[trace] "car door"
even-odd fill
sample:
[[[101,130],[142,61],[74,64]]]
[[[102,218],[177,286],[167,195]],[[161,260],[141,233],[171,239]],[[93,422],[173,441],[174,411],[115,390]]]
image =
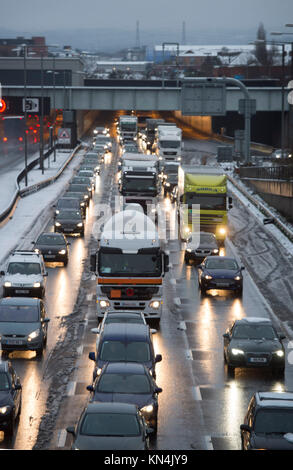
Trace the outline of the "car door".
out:
[[[13,399],[14,405],[14,417],[16,417],[17,416],[20,405],[21,395],[21,390],[15,387],[19,382],[18,378],[12,366],[9,366],[9,374],[11,382],[12,387],[11,390],[11,394]]]
[[[255,398],[253,397],[250,402],[249,405],[247,413],[245,419],[244,423],[248,425],[252,430],[253,426],[253,425],[255,413]],[[242,431],[242,441],[243,449],[247,450],[250,446],[251,433],[247,431]]]
[[[47,328],[48,326],[46,322],[44,321],[46,317],[46,311],[43,302],[40,302],[40,317],[41,327],[43,335],[43,338],[46,338],[47,336]]]
[[[224,349],[226,356],[227,354],[227,349],[229,345],[232,338],[233,330],[234,326],[234,322],[227,330],[226,333],[224,337]],[[227,333],[228,337],[226,335]]]

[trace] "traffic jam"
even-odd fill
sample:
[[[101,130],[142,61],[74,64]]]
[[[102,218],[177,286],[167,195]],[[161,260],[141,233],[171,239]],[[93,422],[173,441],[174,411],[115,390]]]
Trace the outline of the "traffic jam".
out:
[[[0,375],[0,448],[23,448],[28,422],[36,410],[29,408],[30,393],[38,394],[29,378],[35,375],[39,391],[51,365],[50,381],[61,365],[54,358],[54,348],[58,342],[59,356],[66,357],[61,344],[83,341],[82,354],[69,371],[76,377],[67,382],[67,399],[64,392],[53,419],[48,407],[50,384],[41,403],[32,441],[37,442],[48,421],[51,427],[38,448],[85,450],[293,450],[293,399],[292,376],[288,339],[260,292],[247,264],[251,258],[241,256],[241,248],[257,225],[229,189],[226,169],[215,161],[211,150],[203,149],[196,139],[185,139],[179,123],[167,121],[160,117],[138,116],[133,113],[117,115],[113,123],[93,127],[82,152],[77,153],[78,164],[62,192],[51,206],[46,228],[29,242],[30,248],[13,250],[1,268],[0,330],[1,350]],[[66,329],[67,316],[76,314],[80,298],[86,299],[86,316],[79,317],[76,332],[70,336]],[[201,155],[210,153],[204,165]],[[78,407],[71,401],[75,395]]]

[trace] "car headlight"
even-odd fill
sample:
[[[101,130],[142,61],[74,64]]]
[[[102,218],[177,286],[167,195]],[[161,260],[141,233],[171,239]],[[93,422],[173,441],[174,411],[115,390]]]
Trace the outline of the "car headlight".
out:
[[[55,213],[57,215],[61,212],[58,210],[56,210]]]
[[[186,251],[190,253],[192,250],[189,248],[187,248]]]
[[[276,350],[278,351],[274,351],[274,355],[275,354],[279,357],[283,357],[284,356],[284,352],[281,350]]]
[[[66,250],[64,249],[62,249],[62,250],[58,252],[58,254],[65,255],[66,254]]]
[[[82,201],[80,205],[82,206],[80,207],[82,207],[86,206],[85,205],[84,201],[83,203]]]
[[[146,413],[152,413],[154,408],[155,407],[151,404],[152,405],[143,406],[145,407],[141,408],[141,412]]]
[[[88,195],[84,195],[84,199],[88,199],[90,197]]]
[[[39,282],[35,282],[33,285],[34,288],[40,288],[41,287],[41,283]]]
[[[235,355],[235,356],[244,354],[244,351],[239,349],[232,348],[231,351],[232,354]]]
[[[214,278],[210,275],[206,275],[203,277],[207,280],[210,280]]]
[[[237,275],[238,276],[234,277],[234,280],[239,281],[241,280],[241,276]]]
[[[8,281],[7,280],[4,284],[5,287],[11,287],[12,283]]]
[[[55,226],[60,227],[61,225],[61,223],[57,222],[55,222]]]
[[[101,308],[105,308],[110,306],[110,302],[106,300],[100,300],[99,303]]]
[[[79,223],[78,222],[77,227],[83,227],[83,223]]]
[[[9,406],[3,406],[5,407],[0,407],[0,414],[4,414],[3,415],[10,411],[11,407]]]
[[[213,252],[215,254],[216,254],[220,251],[218,249],[214,249]]]
[[[38,337],[40,333],[40,329],[38,329],[34,331],[28,335],[28,341],[30,341]]]
[[[166,183],[166,186],[169,187],[170,187],[170,183]]]
[[[150,307],[154,309],[158,309],[160,306],[160,301],[155,300],[157,301],[153,301],[150,303]]]

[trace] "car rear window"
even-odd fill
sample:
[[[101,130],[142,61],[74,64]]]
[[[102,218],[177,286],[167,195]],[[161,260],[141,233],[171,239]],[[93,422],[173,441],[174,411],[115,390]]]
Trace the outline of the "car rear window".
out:
[[[141,341],[135,341],[126,343],[118,341],[104,341],[101,348],[100,359],[104,361],[142,362],[146,362],[150,361],[150,351],[149,344],[145,342]]]

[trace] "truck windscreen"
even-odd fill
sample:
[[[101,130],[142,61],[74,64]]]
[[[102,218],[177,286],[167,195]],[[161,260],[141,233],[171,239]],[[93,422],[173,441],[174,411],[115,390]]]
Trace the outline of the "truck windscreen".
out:
[[[179,148],[181,143],[180,141],[166,140],[161,140],[160,143],[160,147],[163,148]]]
[[[226,195],[209,195],[205,194],[185,193],[185,204],[188,204],[188,208],[191,209],[193,204],[199,204],[201,210],[226,210]]]
[[[98,268],[100,275],[113,276],[133,276],[142,277],[146,276],[155,277],[161,276],[162,272],[162,263],[161,256],[159,255],[148,253],[144,254],[140,253],[136,254],[108,253],[103,253],[101,250],[99,254]]]
[[[156,179],[154,178],[136,178],[127,177],[123,178],[123,191],[138,192],[144,191],[150,192],[154,192],[157,190],[156,183]]]
[[[135,132],[137,127],[136,123],[121,123],[121,130],[124,131],[133,131]]]

